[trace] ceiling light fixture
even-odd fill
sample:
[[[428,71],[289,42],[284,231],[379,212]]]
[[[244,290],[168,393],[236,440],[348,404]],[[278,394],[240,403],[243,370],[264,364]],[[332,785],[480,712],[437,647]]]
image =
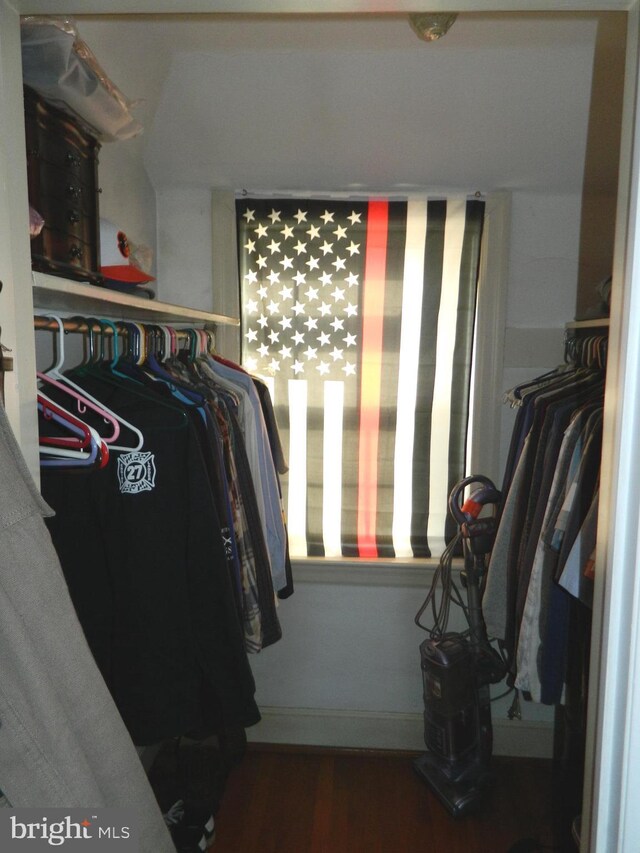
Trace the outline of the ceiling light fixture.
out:
[[[432,13],[426,12],[424,13],[415,13],[409,14],[409,21],[412,28],[419,38],[425,41],[433,41],[438,39],[447,33],[457,17],[457,13]]]

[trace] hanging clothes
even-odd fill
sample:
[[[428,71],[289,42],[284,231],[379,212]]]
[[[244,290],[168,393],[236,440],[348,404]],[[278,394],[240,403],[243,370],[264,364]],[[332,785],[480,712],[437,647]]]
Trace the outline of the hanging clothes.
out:
[[[92,656],[72,604],[61,567],[42,518],[52,515],[31,479],[2,407],[0,407],[0,470],[3,486],[0,495],[0,576],[2,668],[0,683],[0,784],[4,794],[14,808],[135,807],[138,849],[143,853],[169,853],[175,850],[135,749]]]
[[[249,726],[261,719],[254,698],[255,686],[246,653],[259,651],[281,638],[274,584],[286,585],[286,547],[275,465],[260,403],[250,405],[259,453],[255,458],[264,485],[257,487],[247,451],[248,427],[239,425],[240,398],[248,392],[244,383],[203,381],[201,374],[175,357],[160,361],[151,353],[141,365],[132,360],[92,363],[64,373],[78,387],[141,431],[145,442],[139,450],[111,450],[109,464],[103,468],[46,467],[42,471],[42,492],[58,514],[48,522],[88,641],[135,743],[145,745],[190,732],[213,733],[234,726]],[[47,387],[54,401],[61,402],[64,395],[60,389]],[[96,411],[84,412],[91,425],[100,423]],[[268,512],[260,514],[258,494],[268,501]],[[264,530],[279,531],[266,545]]]
[[[576,584],[575,571],[583,576],[589,555],[581,562],[573,548],[588,517],[590,526],[585,527],[585,542],[593,541],[593,508],[597,493],[601,439],[604,381],[601,369],[563,367],[513,389],[507,398],[518,407],[503,483],[503,502],[483,600],[483,611],[489,633],[502,641],[510,663],[510,682],[532,700],[552,704],[561,701],[566,676],[567,644],[571,595]],[[560,582],[571,555],[573,586]],[[579,586],[589,585],[586,577]]]
[[[259,397],[253,379],[242,370],[235,369],[212,359],[199,359],[197,366],[201,377],[238,395],[239,401],[238,416],[245,439],[248,460],[256,490],[259,512],[271,560],[271,571],[276,592],[287,585],[286,569],[286,540],[279,488],[266,426]]]
[[[248,651],[254,652],[274,643],[282,636],[275,607],[274,588],[276,583],[273,566],[280,553],[280,539],[276,544],[276,555],[268,548],[265,536],[266,529],[260,514],[256,487],[246,448],[245,436],[238,419],[239,400],[233,389],[223,387],[206,378],[202,379],[195,367],[202,362],[202,358],[187,365],[176,359],[170,359],[162,364],[162,373],[172,382],[171,387],[198,393],[207,407],[208,414],[213,418],[211,425],[221,446],[223,470],[226,474],[234,546],[238,561],[239,581],[243,597],[243,616],[245,623],[245,638]],[[262,444],[263,456],[262,465],[275,476],[274,462],[266,447]],[[277,511],[280,506],[278,492]],[[270,501],[277,497],[271,494]]]
[[[216,730],[225,720],[251,725],[260,719],[253,697],[255,687],[246,657],[229,574],[220,523],[195,426],[180,406],[166,400],[159,401],[124,378],[116,381],[87,375],[75,379],[110,408],[120,412],[142,430],[145,439],[144,450],[118,454],[105,469],[67,473],[59,469],[42,469],[42,493],[57,512],[49,524],[78,612],[97,660],[135,742],[142,746],[195,729]]]

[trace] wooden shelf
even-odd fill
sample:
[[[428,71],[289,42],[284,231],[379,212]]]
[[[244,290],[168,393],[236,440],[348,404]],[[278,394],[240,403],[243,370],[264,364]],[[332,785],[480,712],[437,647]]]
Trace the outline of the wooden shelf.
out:
[[[92,284],[77,282],[40,272],[33,272],[33,293],[34,309],[43,314],[53,311],[81,314],[85,316],[106,316],[110,319],[183,324],[240,326],[240,320],[236,318],[149,299],[100,287]]]
[[[565,324],[566,329],[598,328],[609,327],[610,320],[608,318],[590,319],[588,320],[572,321]]]

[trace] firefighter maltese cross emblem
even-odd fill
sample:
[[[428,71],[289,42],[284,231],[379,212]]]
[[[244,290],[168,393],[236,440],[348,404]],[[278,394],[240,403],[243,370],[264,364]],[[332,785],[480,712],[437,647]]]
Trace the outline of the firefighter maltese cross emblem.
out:
[[[151,491],[155,486],[156,471],[153,453],[136,451],[125,454],[118,458],[118,475],[120,490],[122,494],[135,494],[146,491]]]

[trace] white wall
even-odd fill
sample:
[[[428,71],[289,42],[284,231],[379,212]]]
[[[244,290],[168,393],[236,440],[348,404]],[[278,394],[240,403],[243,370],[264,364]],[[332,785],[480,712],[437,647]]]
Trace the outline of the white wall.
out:
[[[111,220],[119,229],[124,231],[132,243],[148,246],[152,252],[153,263],[151,272],[156,275],[156,195],[142,162],[136,139],[103,144],[99,153],[99,182],[100,186],[99,207],[101,217]]]
[[[164,188],[157,191],[158,231],[158,298],[164,301],[206,311],[213,311],[213,296],[211,194],[208,189],[176,188]]]

